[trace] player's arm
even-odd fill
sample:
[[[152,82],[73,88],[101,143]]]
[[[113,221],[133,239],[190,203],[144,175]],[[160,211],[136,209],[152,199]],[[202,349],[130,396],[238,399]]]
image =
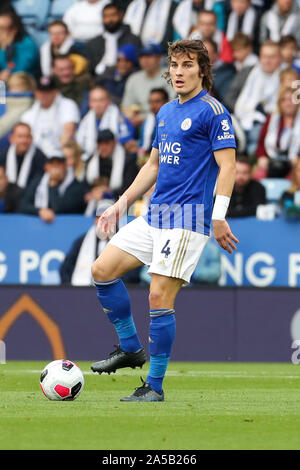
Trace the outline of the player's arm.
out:
[[[215,239],[221,247],[230,253],[232,253],[232,249],[236,251],[236,247],[234,243],[238,243],[238,239],[231,232],[229,225],[225,219],[226,214],[235,181],[235,149],[231,148],[227,148],[214,151],[214,156],[219,168],[219,172],[216,191],[216,197],[212,216],[212,220]]]
[[[148,160],[142,167],[133,182],[129,187],[123,194],[119,200],[115,205],[120,206],[125,204],[126,202],[128,207],[132,205],[135,201],[139,199],[153,186],[156,181],[158,173],[159,165],[159,154],[158,149],[153,147]]]
[[[114,233],[117,220],[125,213],[128,207],[132,205],[135,201],[139,199],[153,186],[156,181],[159,167],[159,150],[153,147],[148,160],[142,167],[133,182],[114,205],[106,210],[98,220],[97,228],[98,236],[101,238],[107,236],[107,234]]]

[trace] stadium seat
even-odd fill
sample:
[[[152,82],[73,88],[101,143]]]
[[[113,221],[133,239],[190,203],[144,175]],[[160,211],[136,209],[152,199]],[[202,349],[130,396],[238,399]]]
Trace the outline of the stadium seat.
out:
[[[61,20],[65,13],[68,8],[74,4],[74,3],[79,0],[52,0],[48,19],[48,24],[55,20]]]
[[[266,191],[266,198],[268,202],[278,202],[280,199],[284,191],[285,191],[291,186],[291,182],[290,181],[286,179],[276,178],[265,178],[259,181],[265,187]]]
[[[24,27],[31,26],[37,29],[44,29],[47,24],[47,20],[50,8],[50,0],[13,0],[12,5],[16,11],[19,16],[21,16]]]
[[[13,0],[12,5],[15,9],[19,16],[21,16],[24,26],[27,32],[35,41],[38,47],[46,41],[48,37],[47,28],[48,20],[48,16],[50,8],[51,0]]]

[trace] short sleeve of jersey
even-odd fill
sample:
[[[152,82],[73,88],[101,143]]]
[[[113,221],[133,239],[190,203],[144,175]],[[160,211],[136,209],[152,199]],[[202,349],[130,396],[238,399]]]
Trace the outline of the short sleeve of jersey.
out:
[[[215,114],[213,111],[210,115],[207,125],[208,136],[212,147],[212,151],[213,151],[225,148],[236,148],[236,144],[232,122],[229,112],[225,112],[220,114]]]
[[[157,130],[158,114],[156,118],[155,131],[155,136],[153,141],[152,146],[153,147],[157,149],[159,148],[158,141],[158,135]]]

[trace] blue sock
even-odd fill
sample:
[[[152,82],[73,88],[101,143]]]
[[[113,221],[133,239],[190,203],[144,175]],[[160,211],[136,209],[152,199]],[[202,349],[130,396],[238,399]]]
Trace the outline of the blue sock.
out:
[[[149,343],[150,363],[150,367],[147,379],[146,380],[154,390],[161,394],[162,390],[162,385],[167,368],[175,336],[176,328],[175,309],[154,309],[149,311],[151,320],[150,325]]]
[[[121,279],[117,278],[106,282],[100,282],[94,281],[97,291],[97,296],[99,299],[103,309],[111,323],[113,323],[119,338],[120,346],[125,352],[135,352],[141,349],[142,347],[137,334],[131,311],[129,295],[125,286]]]

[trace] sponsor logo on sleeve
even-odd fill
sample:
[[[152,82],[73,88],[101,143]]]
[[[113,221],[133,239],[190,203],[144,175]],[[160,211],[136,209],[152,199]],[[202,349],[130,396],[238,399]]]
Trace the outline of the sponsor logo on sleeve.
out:
[[[224,131],[228,131],[230,128],[229,124],[227,119],[225,119],[221,121],[222,130]]]
[[[227,131],[230,130],[230,126],[227,119],[223,119],[221,122],[221,126],[223,131],[223,135],[219,135],[217,136],[217,140],[219,140],[234,139],[234,135]]]

